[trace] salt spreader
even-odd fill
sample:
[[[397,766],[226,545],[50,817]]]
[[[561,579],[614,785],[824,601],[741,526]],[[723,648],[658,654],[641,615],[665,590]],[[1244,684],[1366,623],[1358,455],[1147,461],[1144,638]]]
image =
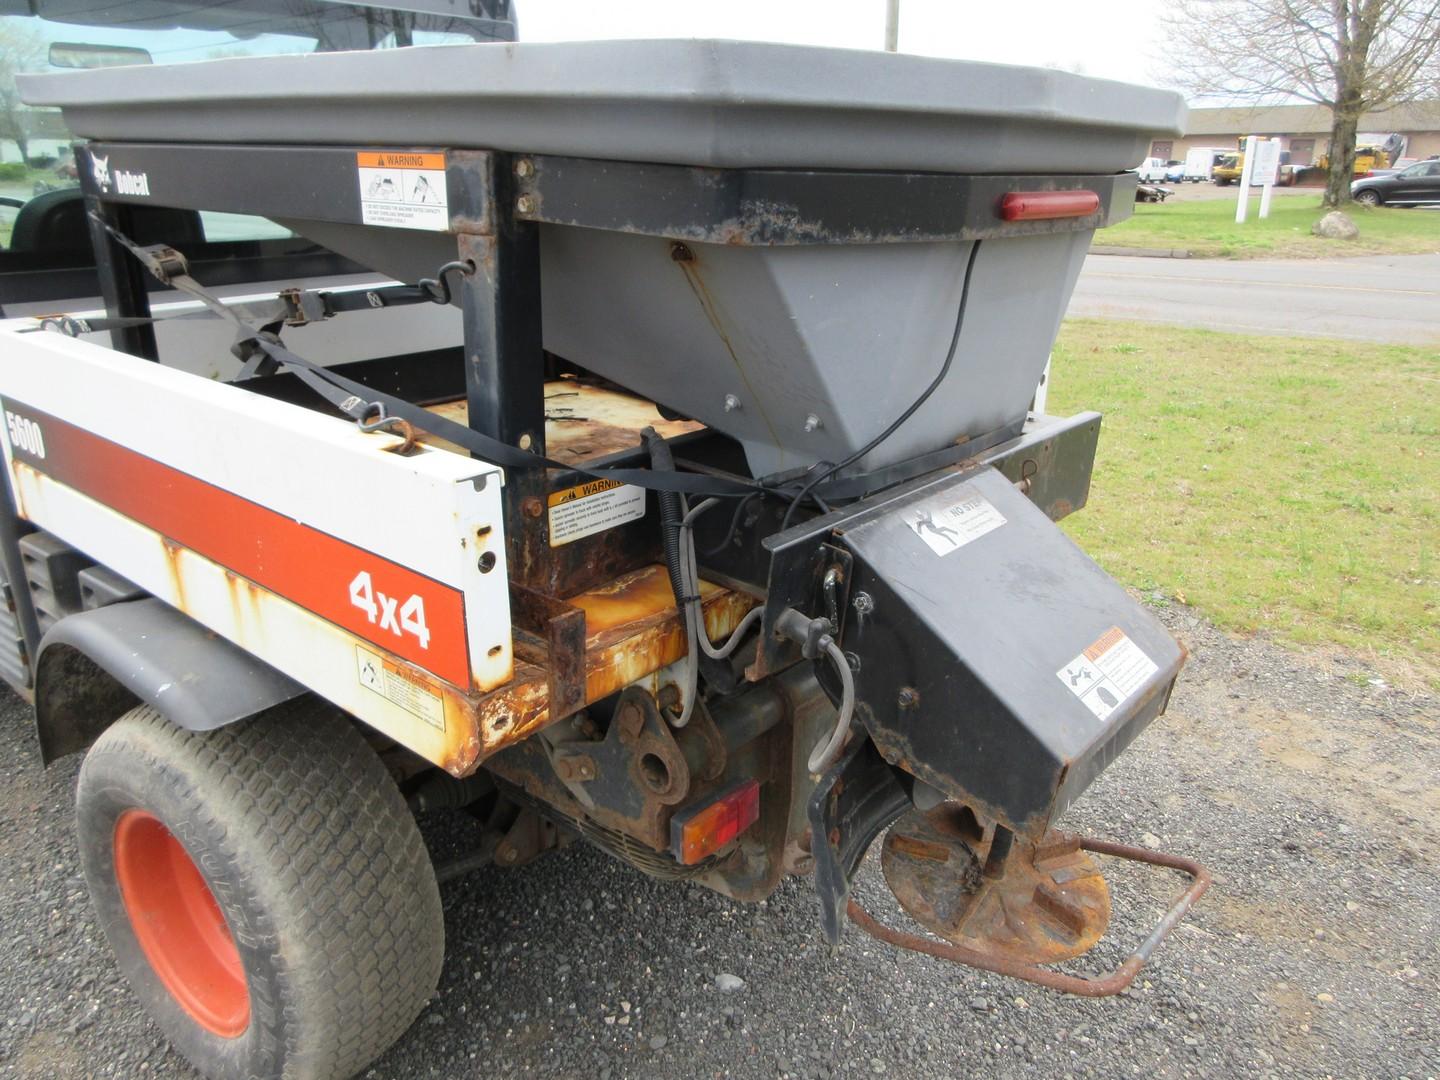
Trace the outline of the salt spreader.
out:
[[[1165,707],[1185,656],[1179,644],[1054,525],[1086,502],[1101,417],[1030,410],[1093,231],[1128,216],[1148,138],[1183,127],[1178,96],[1064,73],[905,56],[731,42],[650,41],[434,47],[97,70],[23,79],[30,104],[61,107],[71,128],[107,309],[0,324],[6,495],[0,541],[11,609],[5,676],[34,700],[46,759],[88,749],[77,792],[82,857],[94,902],[125,974],[175,1045],[209,1075],[345,1075],[362,1068],[405,1030],[436,985],[443,933],[436,880],[489,861],[515,867],[578,837],[652,875],[758,901],[788,875],[813,876],[822,933],[838,942],[846,917],[887,942],[1061,989],[1098,996],[1122,989],[1209,882],[1197,863],[1059,832],[1061,814]],[[357,287],[292,287],[220,300],[191,269],[178,221],[212,210],[265,216],[385,276]],[[1049,966],[1093,947],[1111,914],[1095,853],[1172,867],[1193,879],[1122,969],[1091,980]],[[326,366],[307,360],[305,345],[361,309],[401,318],[429,303],[458,308],[454,347]],[[156,349],[156,320],[200,315],[234,332],[224,379],[199,378]],[[474,853],[432,868],[411,812],[463,806],[484,825]],[[860,861],[883,832],[879,863],[903,910],[926,932],[892,929],[850,898]],[[151,310],[146,275],[191,302]]]

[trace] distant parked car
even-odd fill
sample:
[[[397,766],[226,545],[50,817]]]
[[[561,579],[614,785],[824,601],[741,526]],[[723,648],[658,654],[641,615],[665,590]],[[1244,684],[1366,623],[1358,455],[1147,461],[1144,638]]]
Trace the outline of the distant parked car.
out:
[[[1147,157],[1135,170],[1141,182],[1146,183],[1160,182],[1165,180],[1169,164],[1166,159],[1155,157]]]
[[[1186,176],[1186,167],[1184,162],[1178,161],[1171,161],[1166,168],[1164,175],[1164,181],[1172,183],[1181,183],[1185,182]]]
[[[1389,205],[1406,206],[1440,205],[1440,158],[1422,161],[1391,175],[1366,177],[1352,182],[1351,195],[1356,201],[1369,206]]]

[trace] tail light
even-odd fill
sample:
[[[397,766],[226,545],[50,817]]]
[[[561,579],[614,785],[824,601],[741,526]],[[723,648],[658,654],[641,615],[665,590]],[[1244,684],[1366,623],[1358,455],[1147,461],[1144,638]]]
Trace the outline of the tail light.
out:
[[[1007,221],[1037,220],[1082,217],[1096,213],[1101,205],[1097,192],[1086,190],[1066,191],[1014,192],[1006,194],[1000,204],[1000,216]]]
[[[708,803],[681,811],[672,817],[671,826],[672,850],[678,861],[686,865],[695,864],[722,848],[743,833],[759,817],[759,782],[753,779],[737,783],[724,791]]]

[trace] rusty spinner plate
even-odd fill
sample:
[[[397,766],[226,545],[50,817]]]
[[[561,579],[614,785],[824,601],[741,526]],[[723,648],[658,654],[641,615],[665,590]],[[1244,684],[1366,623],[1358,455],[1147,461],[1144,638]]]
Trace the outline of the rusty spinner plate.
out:
[[[1111,911],[1108,888],[1094,860],[1080,849],[1075,839],[1053,831],[1037,846],[1016,840],[996,875],[985,874],[982,859],[989,842],[969,840],[946,827],[943,813],[932,817],[913,811],[899,819],[887,833],[882,849],[882,867],[889,887],[912,918],[941,938],[987,953],[1029,963],[1052,963],[1084,954],[1103,936]]]

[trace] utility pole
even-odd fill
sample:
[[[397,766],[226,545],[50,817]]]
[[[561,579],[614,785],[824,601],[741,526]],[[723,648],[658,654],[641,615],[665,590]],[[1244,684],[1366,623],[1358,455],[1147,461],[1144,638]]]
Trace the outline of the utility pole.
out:
[[[898,47],[898,29],[900,0],[886,0],[885,51],[895,53]]]

